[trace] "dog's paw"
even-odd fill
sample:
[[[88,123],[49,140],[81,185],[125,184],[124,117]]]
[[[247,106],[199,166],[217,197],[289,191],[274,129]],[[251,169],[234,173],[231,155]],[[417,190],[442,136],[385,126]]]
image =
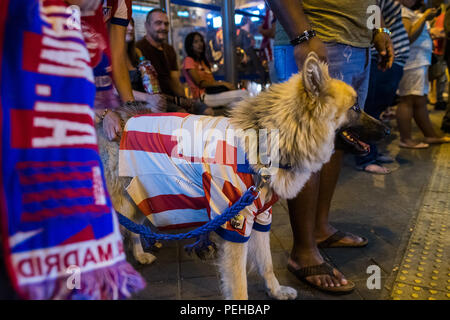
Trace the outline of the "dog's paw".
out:
[[[297,296],[297,291],[294,289],[290,287],[286,286],[280,286],[278,290],[267,290],[268,295],[272,298],[274,299],[281,300],[292,300],[296,298]]]
[[[156,260],[156,258],[153,254],[142,252],[144,253],[138,253],[135,255],[135,259],[141,264],[150,264]]]

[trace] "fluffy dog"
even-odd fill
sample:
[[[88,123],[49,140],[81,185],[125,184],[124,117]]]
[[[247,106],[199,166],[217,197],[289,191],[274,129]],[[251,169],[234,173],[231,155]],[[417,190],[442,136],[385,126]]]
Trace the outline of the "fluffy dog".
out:
[[[262,187],[261,201],[268,204],[274,193],[283,198],[293,198],[298,194],[312,173],[318,171],[324,163],[328,162],[334,150],[334,138],[340,128],[358,125],[366,131],[366,135],[372,138],[381,138],[386,131],[383,125],[374,119],[365,116],[363,112],[356,107],[357,95],[352,87],[339,80],[330,78],[327,65],[319,61],[315,54],[310,54],[305,62],[302,72],[294,76],[285,83],[274,85],[267,91],[256,97],[239,102],[231,111],[229,121],[230,125],[241,132],[248,130],[275,129],[279,132],[279,142],[276,146],[279,157],[279,168],[275,168],[268,183]],[[224,296],[228,299],[247,299],[247,280],[246,275],[247,259],[264,279],[267,293],[272,297],[278,299],[294,299],[298,293],[292,288],[280,285],[273,271],[269,239],[269,232],[263,232],[254,227],[246,242],[220,241],[219,265]],[[115,209],[138,223],[142,223],[145,219],[126,191],[130,184],[130,178],[119,177],[118,170],[119,147],[117,143],[108,141],[100,129],[99,134],[100,153],[104,164],[108,187]],[[131,234],[134,256],[141,263],[151,263],[155,258],[152,254],[144,252],[138,235]],[[248,154],[258,149],[258,141],[247,141],[244,136],[238,136],[240,147]],[[145,110],[129,110],[121,109],[120,113],[123,120],[127,120],[136,113],[145,113]],[[262,169],[267,168],[267,164],[258,161],[249,165],[257,174]],[[352,143],[357,144],[357,138],[345,133],[344,137]],[[180,188],[190,181],[177,179]],[[158,121],[158,117],[147,117],[146,121]],[[253,181],[258,182],[261,178],[255,173]],[[363,120],[368,121],[369,125],[360,125]],[[271,208],[264,207],[266,215]]]

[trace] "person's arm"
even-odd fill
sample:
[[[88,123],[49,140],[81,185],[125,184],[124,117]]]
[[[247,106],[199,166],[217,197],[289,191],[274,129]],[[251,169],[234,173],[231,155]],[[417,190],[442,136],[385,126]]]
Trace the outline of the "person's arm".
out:
[[[126,42],[125,40],[127,28],[123,26],[116,24],[111,23],[109,29],[112,60],[112,66],[113,80],[122,102],[134,101],[134,97],[132,92],[132,88],[128,70],[126,62],[127,61]]]
[[[276,30],[276,23],[273,23],[270,28],[266,29],[264,29],[262,25],[258,27],[258,32],[265,37],[272,38],[276,37],[275,36]]]
[[[412,43],[417,40],[417,39],[420,35],[422,33],[423,29],[425,26],[426,21],[432,20],[435,16],[437,12],[438,11],[434,8],[428,8],[424,13],[415,23],[412,23],[411,19],[405,17],[402,19],[406,32],[407,30],[409,41],[410,39],[410,43]]]
[[[387,33],[383,32],[379,32],[374,35],[372,42],[379,55],[378,64],[379,69],[384,71],[391,68],[394,61],[394,50],[391,38]],[[384,17],[380,16],[381,24],[381,28],[385,28]]]
[[[301,35],[304,31],[311,30],[311,27],[304,13],[301,0],[267,0],[267,2],[271,8],[274,14],[280,22],[290,39],[293,39]],[[311,52],[315,52],[322,61],[327,61],[327,51],[325,46],[321,40],[316,37],[295,46],[294,50],[295,60],[300,69],[307,56]]]
[[[214,79],[202,79],[197,70],[195,69],[187,69],[187,71],[189,75],[193,81],[198,87],[203,89],[204,88],[223,85],[224,86],[226,86],[229,90],[233,90],[237,89],[233,86],[233,84],[223,81],[217,81]]]
[[[185,97],[185,92],[183,87],[180,81],[180,71],[178,70],[172,70],[170,71],[171,87],[172,89],[176,95],[181,97]]]
[[[430,28],[430,34],[433,40],[441,39],[445,38],[445,33],[443,28],[433,27],[434,28]]]
[[[303,10],[302,1],[300,0],[267,0],[268,3],[272,11],[279,21],[285,30],[290,39],[294,39],[296,37],[300,35],[305,31],[311,29],[309,22],[306,17]]]
[[[127,65],[126,40],[125,42],[126,27],[111,23],[109,28],[112,66],[112,73],[115,86],[119,94],[120,99],[124,102],[134,101],[134,97],[132,91],[131,82],[129,76]],[[113,140],[119,138],[122,131],[121,121],[119,115],[115,112],[106,108],[102,113],[103,119],[103,128],[108,139]]]

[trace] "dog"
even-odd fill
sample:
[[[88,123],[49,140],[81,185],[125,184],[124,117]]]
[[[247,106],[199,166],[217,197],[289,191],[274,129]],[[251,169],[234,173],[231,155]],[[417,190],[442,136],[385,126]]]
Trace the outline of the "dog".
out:
[[[122,109],[118,111],[128,127],[140,121],[157,135],[170,125],[171,118],[183,118],[173,126],[181,125],[193,117],[206,121],[226,124],[239,131],[236,135],[239,147],[247,156],[259,148],[258,141],[245,138],[245,131],[266,129],[278,131],[278,143],[269,145],[278,156],[276,168],[270,163],[258,160],[249,164],[252,183],[261,185],[259,207],[254,210],[264,208],[263,217],[259,220],[252,221],[254,229],[243,232],[243,224],[250,220],[252,211],[243,213],[217,232],[223,238],[219,246],[218,266],[221,275],[222,291],[226,299],[247,299],[247,259],[264,279],[267,294],[274,299],[295,299],[297,295],[296,289],[280,285],[274,273],[270,249],[268,226],[270,227],[271,212],[270,207],[276,195],[286,199],[294,198],[300,191],[311,175],[320,169],[324,163],[328,162],[334,151],[334,141],[337,133],[350,144],[359,146],[358,137],[348,132],[343,134],[341,129],[354,127],[361,131],[360,138],[380,139],[388,132],[382,123],[366,115],[356,105],[357,95],[354,89],[342,81],[329,77],[327,65],[319,60],[316,54],[312,53],[307,57],[301,73],[294,75],[287,82],[271,86],[269,90],[237,103],[230,112],[230,118],[167,114],[163,121],[160,115],[129,118],[137,114],[149,113],[144,104],[132,109]],[[119,152],[119,143],[107,139],[100,129],[98,132],[100,154],[104,165],[107,185],[115,210],[141,225],[147,217],[141,213],[128,191],[139,187],[139,180],[132,178],[135,173],[119,174],[118,162],[127,158]],[[139,263],[147,264],[155,261],[155,256],[143,250],[139,236],[131,233],[134,256]],[[181,177],[169,176],[176,182],[170,187],[179,189],[202,188],[194,182],[184,178],[184,170]],[[233,242],[226,239],[225,231],[238,232],[246,241]],[[155,187],[165,187],[165,183],[156,175],[160,174],[162,179],[166,179],[166,168],[155,173]],[[260,184],[262,178],[258,173],[271,168],[269,181]],[[221,211],[214,208],[210,205],[207,211]],[[168,158],[167,171],[170,171],[170,158]],[[160,210],[153,205],[151,210]],[[213,175],[211,184],[216,183]],[[136,162],[137,157],[128,162]],[[150,180],[154,175],[146,175]],[[194,166],[186,165],[189,170]],[[150,153],[148,161],[153,159]]]

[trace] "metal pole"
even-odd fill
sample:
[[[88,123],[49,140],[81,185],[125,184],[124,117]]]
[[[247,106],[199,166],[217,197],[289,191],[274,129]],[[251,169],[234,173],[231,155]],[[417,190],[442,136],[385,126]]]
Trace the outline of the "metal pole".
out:
[[[222,24],[223,30],[224,52],[225,77],[226,81],[233,83],[235,86],[237,83],[236,56],[235,57],[236,38],[235,23],[234,18],[235,0],[222,0]]]

